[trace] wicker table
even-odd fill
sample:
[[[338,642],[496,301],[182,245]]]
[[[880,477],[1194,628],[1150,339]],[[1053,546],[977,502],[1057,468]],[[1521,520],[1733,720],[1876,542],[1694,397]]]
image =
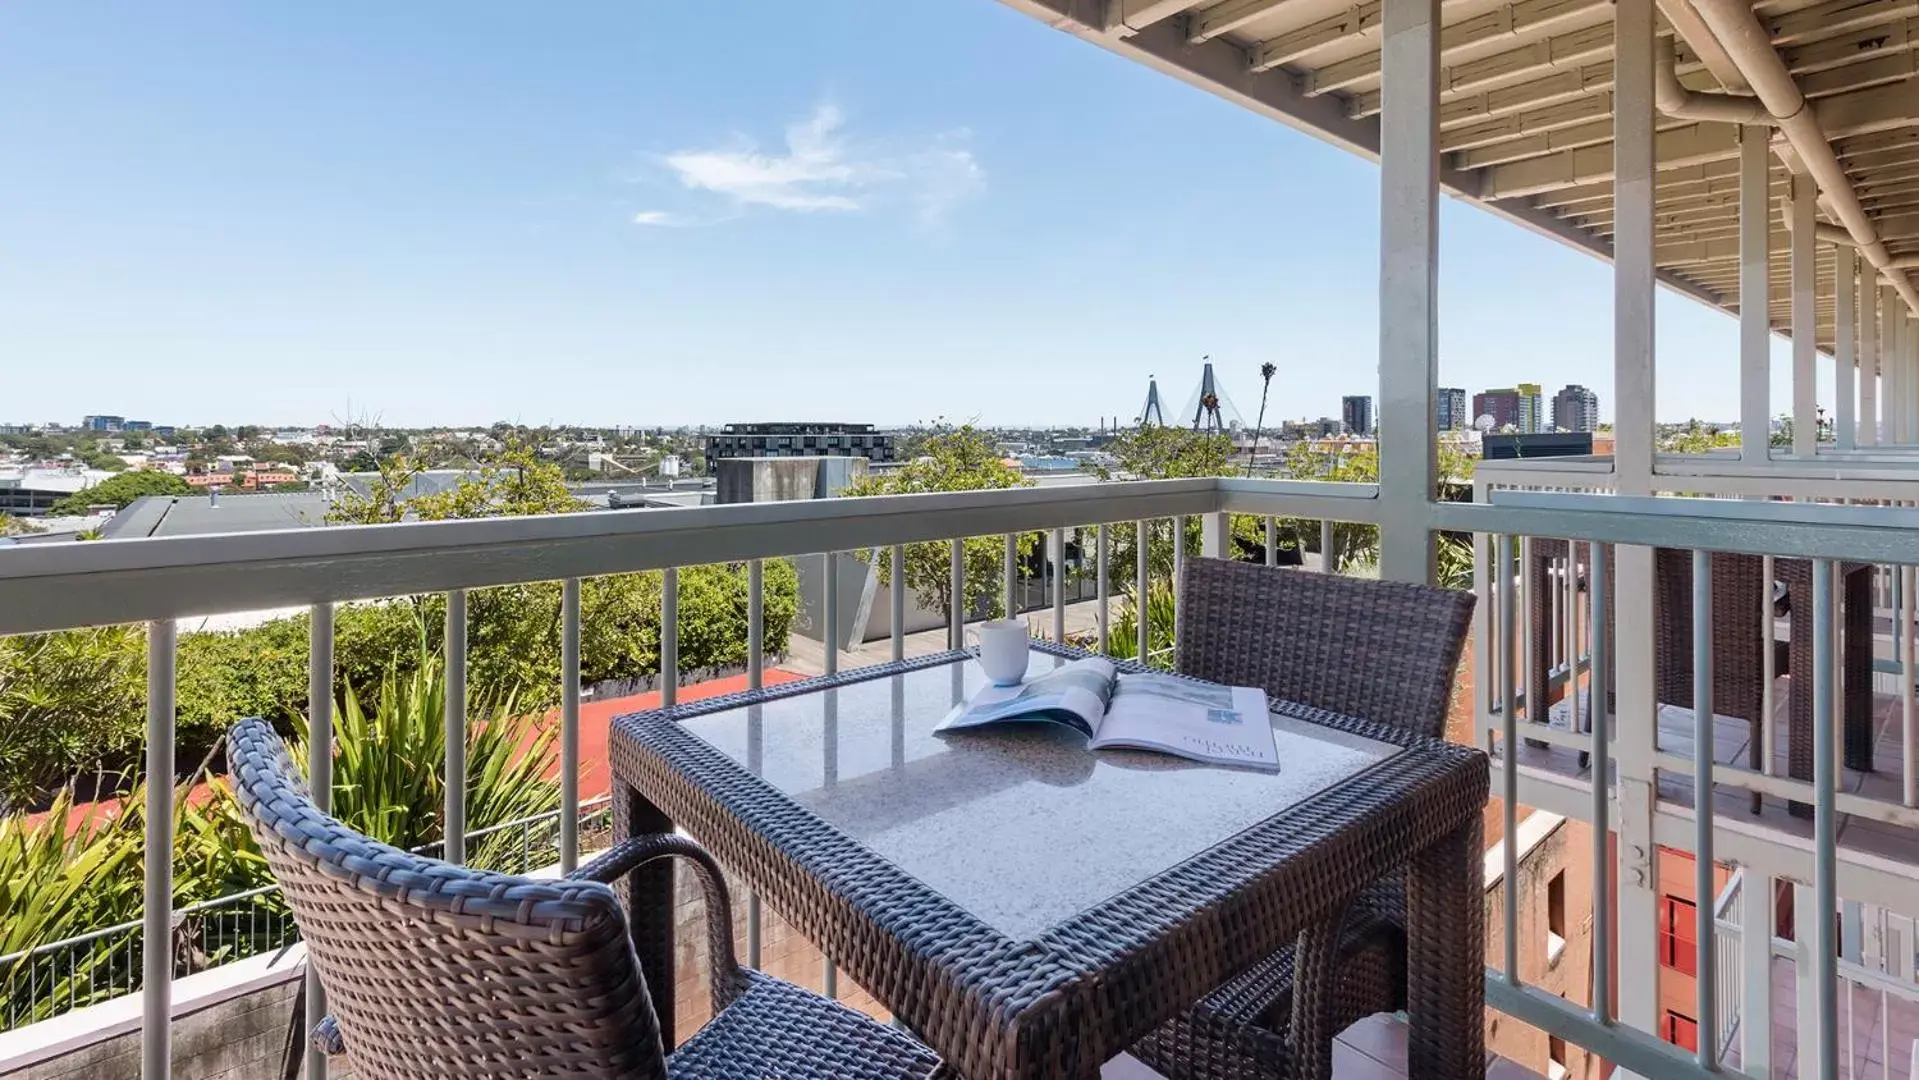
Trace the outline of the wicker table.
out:
[[[1229,978],[1339,910],[1364,884],[1400,866],[1408,868],[1410,1069],[1417,1076],[1463,1076],[1483,1071],[1483,918],[1481,809],[1489,793],[1487,760],[1479,752],[1376,724],[1282,703],[1274,712],[1282,769],[1278,774],[1201,767],[1156,754],[1086,751],[1077,736],[1035,725],[943,738],[930,731],[951,705],[982,685],[976,665],[954,652],[616,719],[610,738],[617,835],[683,827],[967,1078],[1094,1077],[1102,1064]],[[638,951],[670,1046],[673,1004],[671,873],[648,868],[630,878]],[[1032,670],[1048,670],[1073,653],[1039,645]]]

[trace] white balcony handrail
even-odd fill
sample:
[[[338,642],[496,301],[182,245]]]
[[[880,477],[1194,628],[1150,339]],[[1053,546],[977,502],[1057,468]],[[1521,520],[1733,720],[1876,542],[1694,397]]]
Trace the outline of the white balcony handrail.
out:
[[[1213,479],[1184,479],[1077,486],[923,494],[359,526],[337,526],[240,534],[26,546],[0,551],[0,634],[214,614],[811,553],[1217,511],[1221,497]],[[1368,500],[1347,496],[1305,500],[1340,520],[1372,517]]]
[[[1202,515],[1203,552],[1224,554],[1226,514],[1380,524],[1382,512],[1377,486],[1239,478],[1124,482],[1097,485],[304,530],[259,534],[25,547],[0,552],[0,635],[147,620],[161,645],[148,675],[161,694],[172,693],[172,620],[185,616],[487,587],[696,565],[890,547],[898,569],[902,544],[947,540],[955,596],[964,584],[959,538],[1129,522],[1143,539],[1159,520]],[[1525,536],[1621,545],[1622,583],[1629,545],[1807,557],[1830,573],[1834,559],[1919,564],[1919,510],[1494,490],[1490,502],[1397,507],[1390,520],[1479,535],[1482,561],[1493,537],[1508,559]],[[1731,1075],[1708,1052],[1676,1073],[1673,1049],[1599,1008],[1597,1017],[1504,973],[1488,972],[1487,993],[1493,1006],[1648,1075]],[[1590,641],[1595,686],[1617,674],[1622,692],[1649,672],[1622,670],[1605,613],[1606,563],[1588,551],[1573,555],[1554,580],[1565,601],[1562,651],[1576,659],[1582,634]],[[1620,830],[1652,826],[1647,842],[1709,853],[1718,839],[1726,858],[1744,861],[1762,824],[1702,815],[1684,823],[1663,799],[1654,799],[1652,822],[1620,818]],[[1481,563],[1480,663],[1499,653],[1501,701],[1513,701],[1514,575],[1488,573]],[[1577,780],[1578,799],[1558,799],[1506,754],[1499,765],[1509,812],[1520,803],[1591,818],[1606,835],[1610,785]],[[1595,735],[1536,726],[1529,707],[1524,738],[1592,752],[1596,776],[1628,761],[1609,748],[1605,717],[1595,718]],[[1855,795],[1835,791],[1829,760],[1803,793],[1827,823]],[[1830,639],[1813,673],[1823,712],[1815,744],[1832,743]],[[1621,727],[1616,738],[1644,740],[1631,766],[1683,772],[1684,760],[1659,758],[1646,732]],[[1595,895],[1605,896],[1625,868],[1595,844]],[[1834,888],[1836,842],[1828,831],[1815,849],[1817,883]],[[663,684],[673,684],[671,590],[662,597]],[[1831,579],[1814,575],[1820,626],[1831,622]],[[170,739],[171,708],[149,717],[149,745]],[[1515,747],[1521,734],[1510,709],[1496,717],[1503,748]],[[1748,778],[1740,769],[1708,766],[1706,783],[1737,784]],[[1732,966],[1702,948],[1701,983]],[[748,671],[762,670],[758,634],[750,634]],[[164,1016],[165,988],[154,984],[149,1015]],[[749,575],[749,626],[759,601],[758,575]],[[1842,867],[1854,873],[1865,855],[1850,851]],[[1602,940],[1614,934],[1595,911],[1595,931]],[[165,927],[146,927],[151,942],[165,941]],[[464,670],[448,655],[448,684]],[[1502,616],[1491,620],[1493,579]],[[899,656],[901,618],[894,618],[894,651]],[[749,951],[757,937],[749,898]],[[1701,919],[1702,934],[1712,935],[1717,919]],[[1055,635],[1063,596],[1054,591]],[[1517,912],[1507,907],[1509,942]],[[1581,614],[1581,578],[1590,583]],[[148,1036],[164,1043],[162,1022]],[[448,773],[450,795],[461,773]],[[1595,956],[1596,978],[1608,968]]]

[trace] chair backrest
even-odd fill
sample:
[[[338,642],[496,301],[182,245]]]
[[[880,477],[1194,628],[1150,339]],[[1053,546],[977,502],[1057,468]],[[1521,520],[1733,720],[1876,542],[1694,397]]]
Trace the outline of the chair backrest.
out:
[[[1200,557],[1185,561],[1176,618],[1178,671],[1215,682],[1262,687],[1271,698],[1289,700],[1377,722],[1396,724],[1435,737],[1443,734],[1460,657],[1476,599],[1470,592],[1350,577]]]
[[[662,1078],[666,1072],[658,1028],[619,901],[609,887],[591,882],[540,881],[471,869],[411,854],[364,837],[317,809],[282,740],[260,719],[235,724],[227,739],[230,779],[252,831],[289,903],[342,1035],[353,1074],[374,1080],[482,1076]]]

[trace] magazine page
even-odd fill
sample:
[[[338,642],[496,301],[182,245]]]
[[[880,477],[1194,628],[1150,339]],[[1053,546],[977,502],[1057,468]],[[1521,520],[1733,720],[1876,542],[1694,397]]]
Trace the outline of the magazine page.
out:
[[[1258,688],[1221,686],[1155,673],[1119,676],[1093,748],[1120,747],[1164,752],[1203,762],[1277,769],[1278,761],[1266,694]]]
[[[973,728],[1004,722],[1049,721],[1065,724],[1090,737],[1097,731],[1115,684],[1116,668],[1105,658],[1091,657],[1070,662],[1053,671],[1012,686],[988,686],[950,712],[935,729],[935,733]]]

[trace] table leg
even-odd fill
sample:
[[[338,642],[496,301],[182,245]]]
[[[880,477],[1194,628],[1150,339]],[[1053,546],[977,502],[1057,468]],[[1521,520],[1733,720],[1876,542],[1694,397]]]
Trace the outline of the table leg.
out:
[[[1874,746],[1872,684],[1873,613],[1871,589],[1872,573],[1869,567],[1847,564],[1843,576],[1843,676],[1844,758],[1846,768],[1862,772],[1874,771]]]
[[[676,1045],[675,1014],[674,930],[675,926],[673,860],[660,859],[643,866],[627,875],[623,884],[633,942],[657,1017],[663,1046],[670,1052]],[[673,827],[666,815],[630,785],[615,777],[613,782],[614,842],[637,835],[671,832]]]
[[[1415,1077],[1466,1077],[1483,1075],[1486,1067],[1484,1040],[1484,896],[1480,874],[1483,852],[1483,826],[1476,813],[1471,820],[1417,854],[1409,868],[1407,884],[1408,948],[1408,1008],[1411,1023],[1407,1075]]]

